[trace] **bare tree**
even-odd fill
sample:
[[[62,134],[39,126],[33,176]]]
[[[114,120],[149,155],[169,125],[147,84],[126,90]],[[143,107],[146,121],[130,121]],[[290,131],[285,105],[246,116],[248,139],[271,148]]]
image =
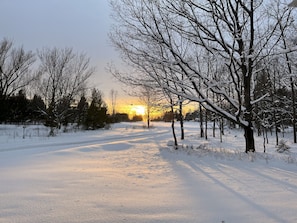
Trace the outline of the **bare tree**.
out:
[[[118,92],[116,90],[112,89],[110,92],[111,102],[112,112],[112,116],[114,116],[116,112],[116,104]]]
[[[293,138],[295,144],[297,141],[297,129],[296,125],[297,121],[296,106],[296,94],[295,90],[296,86],[296,74],[294,75],[296,71],[296,61],[295,63],[296,56],[296,52],[291,52],[290,48],[294,47],[296,39],[296,27],[291,25],[293,24],[292,9],[290,8],[282,8],[280,4],[276,4],[272,10],[271,17],[277,21],[278,27],[279,35],[281,39],[282,47],[287,51],[283,54],[284,60],[285,65],[286,63],[286,67],[283,72],[285,73],[284,78],[289,79],[289,85],[291,89],[292,111]]]
[[[146,109],[145,114],[145,120],[147,124],[147,128],[150,128],[151,126],[151,117],[154,107],[155,109],[158,105],[159,107],[159,101],[160,95],[158,89],[157,89],[152,86],[146,85],[142,85],[140,90],[139,90],[137,94],[139,98],[144,104]]]
[[[46,48],[38,52],[38,56],[40,60],[40,64],[39,71],[42,75],[40,87],[40,91],[44,98],[48,108],[46,112],[49,124],[52,128],[51,134],[53,134],[54,127],[59,127],[73,99],[81,93],[85,89],[87,80],[94,72],[94,68],[90,68],[90,61],[85,54],[75,54],[71,48],[60,49],[54,48],[50,49]],[[64,107],[63,111],[58,111],[58,105],[62,103],[69,105]]]
[[[23,47],[15,48],[13,46],[13,42],[4,38],[0,43],[0,99],[4,100],[18,91],[24,88],[36,78],[36,73],[32,72],[30,69],[35,60],[34,54],[30,51],[26,53]]]
[[[163,72],[146,72],[154,80],[159,80],[158,84],[165,89],[188,100],[198,102],[206,109],[216,113],[225,118],[240,125],[244,130],[246,145],[246,152],[255,152],[255,147],[253,125],[253,109],[255,104],[263,98],[254,98],[253,91],[253,79],[263,67],[258,68],[262,60],[273,53],[282,53],[277,47],[281,40],[275,36],[278,22],[270,20],[266,8],[270,5],[264,1],[221,0],[217,1],[209,0],[161,0],[157,1],[133,0],[125,0],[117,1],[111,0],[118,25],[110,35],[115,47],[122,53],[123,58],[131,64],[141,64],[141,67],[150,67],[154,64],[154,69],[161,70],[165,67],[174,71],[171,76],[165,76]],[[209,75],[207,64],[201,58],[203,51],[216,58],[228,71],[218,80],[217,75]],[[216,97],[208,97],[208,94],[216,95]],[[176,85],[183,91],[177,90]],[[158,74],[158,79],[153,75]]]

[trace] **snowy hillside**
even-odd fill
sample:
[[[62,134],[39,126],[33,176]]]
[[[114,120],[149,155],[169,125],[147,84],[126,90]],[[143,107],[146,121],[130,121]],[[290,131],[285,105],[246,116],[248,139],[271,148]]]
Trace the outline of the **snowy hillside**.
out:
[[[47,131],[41,126],[0,126],[0,223],[19,222],[23,223],[42,222],[50,223],[55,222],[153,222],[204,222],[231,223],[267,222],[284,223],[297,222],[297,165],[296,158],[297,146],[291,143],[291,136],[287,133],[285,140],[291,148],[291,152],[286,154],[277,154],[273,137],[268,142],[267,153],[263,154],[263,138],[256,138],[257,154],[245,154],[243,134],[238,130],[227,130],[221,144],[219,138],[209,137],[208,142],[198,138],[198,123],[186,123],[186,140],[182,142],[179,150],[174,150],[167,145],[171,138],[170,123],[153,123],[154,128],[148,130],[142,127],[142,123],[124,123],[114,125],[108,130],[60,133],[55,137],[47,137]]]

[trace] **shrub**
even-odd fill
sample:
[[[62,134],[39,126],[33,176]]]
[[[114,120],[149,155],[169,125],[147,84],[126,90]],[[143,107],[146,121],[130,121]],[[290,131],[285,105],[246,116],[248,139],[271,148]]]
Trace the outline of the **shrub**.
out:
[[[286,144],[286,141],[282,140],[280,140],[278,147],[277,145],[277,150],[276,151],[280,153],[289,152],[290,147]]]

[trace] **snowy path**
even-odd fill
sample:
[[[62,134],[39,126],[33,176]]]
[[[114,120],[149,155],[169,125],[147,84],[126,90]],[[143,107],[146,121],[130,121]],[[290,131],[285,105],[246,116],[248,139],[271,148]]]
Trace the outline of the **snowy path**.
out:
[[[259,222],[280,222],[284,223],[297,222],[297,166],[273,162],[267,164],[235,160],[219,159],[208,157],[189,156],[181,152],[171,152],[162,148],[170,136],[167,130],[141,130],[125,131],[121,129],[112,133],[106,132],[96,135],[89,135],[64,138],[62,142],[54,142],[48,141],[43,144],[39,141],[29,144],[23,144],[18,147],[12,144],[0,149],[0,223],[63,222],[192,222]]]

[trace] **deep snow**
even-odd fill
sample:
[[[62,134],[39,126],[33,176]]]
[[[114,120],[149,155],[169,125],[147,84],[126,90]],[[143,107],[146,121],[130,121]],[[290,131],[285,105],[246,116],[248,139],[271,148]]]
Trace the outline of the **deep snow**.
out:
[[[275,152],[274,140],[270,139],[267,149],[267,153],[263,154],[262,137],[256,138],[258,153],[250,155],[244,153],[244,140],[240,130],[227,130],[222,144],[218,138],[212,138],[210,134],[208,142],[198,138],[198,123],[186,123],[186,140],[182,142],[179,150],[174,150],[167,145],[171,138],[170,123],[153,123],[154,128],[148,130],[142,127],[142,123],[124,123],[114,125],[108,130],[62,133],[54,137],[46,137],[47,133],[42,126],[29,126],[24,129],[20,126],[0,126],[0,223],[20,222],[25,223],[42,222],[204,222],[230,223],[235,222],[297,222],[297,178],[296,145],[290,143],[290,138],[286,139],[291,147],[291,154],[279,154]]]

